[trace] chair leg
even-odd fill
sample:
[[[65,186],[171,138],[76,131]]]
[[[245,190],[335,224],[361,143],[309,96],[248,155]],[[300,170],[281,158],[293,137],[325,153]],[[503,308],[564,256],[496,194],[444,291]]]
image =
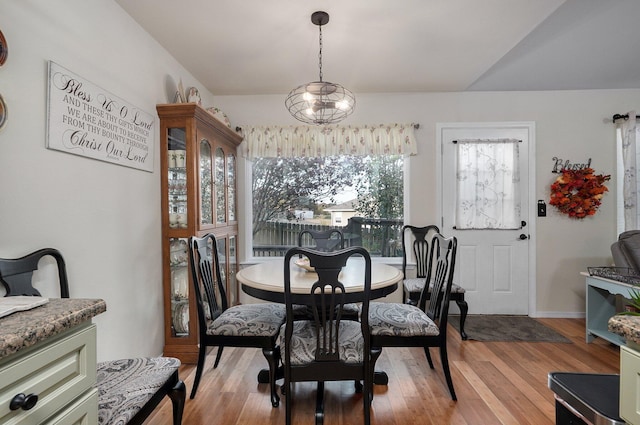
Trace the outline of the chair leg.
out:
[[[448,357],[446,348],[446,344],[440,347],[440,351],[441,361],[446,381],[453,401],[457,401],[457,399],[454,388],[451,375],[448,361]]]
[[[434,369],[434,367],[431,356],[430,355],[429,347],[425,346],[424,349],[425,355],[428,361],[428,363],[431,369]]]
[[[373,386],[375,378],[376,373],[375,372],[375,366],[377,359],[381,356],[382,348],[373,347],[375,348],[371,348],[370,354],[371,354],[369,365],[370,369],[369,371],[370,377],[370,383],[369,388],[366,388],[367,381],[365,381],[365,387],[363,392],[368,392],[369,396],[369,404],[371,404],[373,399]]]
[[[279,348],[263,348],[262,350],[263,354],[267,361],[269,366],[269,381],[271,396],[271,401],[272,407],[278,407],[279,405],[280,399],[277,393],[276,376],[279,360]]]
[[[207,346],[203,344],[200,344],[199,351],[198,360],[195,377],[190,396],[190,400],[194,398],[202,375],[206,356]]]
[[[462,340],[467,340],[468,336],[464,330],[464,326],[468,311],[468,306],[467,302],[463,299],[461,300],[457,300],[456,303],[457,304],[459,308],[461,313],[460,318],[460,333]]]
[[[186,396],[186,387],[183,381],[179,380],[173,388],[169,391],[168,395],[172,401],[173,411],[173,425],[181,425],[185,402]]]
[[[283,392],[285,399],[285,425],[291,425],[292,421],[292,413],[293,393],[291,383],[286,377],[284,382],[281,388]]]
[[[324,381],[318,381],[317,384],[316,402],[315,425],[322,425],[324,418]]]
[[[372,387],[373,387],[371,379],[365,379],[363,392],[364,425],[370,425],[371,411],[371,406],[372,402],[371,401],[373,392]]]
[[[218,348],[215,361],[214,364],[214,369],[218,367],[219,361],[220,361],[224,346],[218,346]]]

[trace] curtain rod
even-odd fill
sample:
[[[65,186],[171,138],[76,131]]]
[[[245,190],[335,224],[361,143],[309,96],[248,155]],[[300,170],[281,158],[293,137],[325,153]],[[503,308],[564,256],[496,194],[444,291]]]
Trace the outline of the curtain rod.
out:
[[[242,132],[242,127],[236,126],[235,129],[235,131],[239,133]],[[413,124],[414,129],[418,129],[420,128],[420,124]]]
[[[612,118],[613,122],[614,122],[619,119],[625,119],[625,120],[629,119],[629,115],[627,114],[622,115],[620,114],[614,114]],[[636,115],[636,119],[640,119],[640,115]]]

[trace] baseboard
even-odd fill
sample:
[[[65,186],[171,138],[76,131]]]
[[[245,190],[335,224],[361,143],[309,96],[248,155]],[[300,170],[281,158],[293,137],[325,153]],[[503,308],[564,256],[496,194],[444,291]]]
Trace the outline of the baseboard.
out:
[[[559,311],[561,312],[545,311],[539,311],[528,315],[533,318],[586,318],[586,312],[567,312]]]

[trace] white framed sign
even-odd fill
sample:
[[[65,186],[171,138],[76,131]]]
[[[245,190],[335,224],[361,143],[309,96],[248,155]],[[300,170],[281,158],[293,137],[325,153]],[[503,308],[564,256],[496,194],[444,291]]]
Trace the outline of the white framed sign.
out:
[[[153,116],[49,60],[48,85],[47,148],[147,171],[152,173],[154,158],[154,134],[155,120]]]

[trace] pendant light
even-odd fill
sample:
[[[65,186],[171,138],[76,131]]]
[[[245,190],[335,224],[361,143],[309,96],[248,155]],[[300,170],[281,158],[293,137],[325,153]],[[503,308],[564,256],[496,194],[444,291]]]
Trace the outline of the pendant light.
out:
[[[338,84],[323,81],[322,62],[322,26],[328,23],[329,15],[321,10],[311,14],[311,22],[319,27],[319,80],[304,84],[292,90],[285,100],[285,105],[293,117],[300,121],[310,124],[322,125],[336,123],[341,121],[354,111],[355,103],[355,98],[352,92]]]

